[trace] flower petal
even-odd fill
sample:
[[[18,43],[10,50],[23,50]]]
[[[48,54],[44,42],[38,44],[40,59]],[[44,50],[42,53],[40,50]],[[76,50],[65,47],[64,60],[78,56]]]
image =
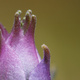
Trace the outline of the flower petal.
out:
[[[17,16],[14,18],[18,18],[17,19],[17,22],[14,24],[18,26],[17,31],[16,29],[16,33],[15,31],[16,27],[14,25],[12,32],[10,36],[6,42],[6,43],[10,45],[12,49],[16,52],[20,59],[22,63],[24,71],[25,71],[26,78],[28,79],[29,75],[29,74],[32,70],[33,69],[35,68],[40,61],[41,60],[37,50],[36,50],[34,38],[34,34],[36,23],[36,16],[32,15],[31,14],[30,10],[28,10],[25,17],[27,19],[23,20],[23,28],[24,34],[20,28],[19,14],[18,17]]]
[[[51,80],[50,73],[50,55],[48,47],[46,45],[42,45],[42,47],[44,50],[44,57],[42,61],[36,66],[38,67],[34,67],[36,68],[31,72],[29,79],[30,80]]]
[[[24,71],[23,71],[21,63],[18,57],[12,49],[6,44],[5,43],[4,38],[3,38],[0,30],[0,80],[27,80],[25,78]]]
[[[6,40],[8,38],[9,34],[5,28],[4,28],[2,24],[0,24],[0,28],[5,39]]]
[[[26,76],[27,80],[28,79],[30,72],[36,67],[39,62],[40,61],[39,56],[36,49],[34,39],[34,33],[36,21],[36,17],[32,15],[32,17],[29,27],[27,31],[24,35],[22,39],[20,41],[15,50],[16,52],[19,56],[23,64],[24,69]]]

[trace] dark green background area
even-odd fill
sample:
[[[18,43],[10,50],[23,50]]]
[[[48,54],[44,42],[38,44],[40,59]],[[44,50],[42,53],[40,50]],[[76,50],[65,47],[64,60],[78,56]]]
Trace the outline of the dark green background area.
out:
[[[57,74],[56,75],[55,80],[80,80],[80,0],[0,0],[0,21],[6,28],[9,32],[10,32],[13,25],[14,17],[14,13],[18,10],[22,10],[22,14],[21,17],[23,17],[28,9],[31,9],[33,12],[37,17],[37,24],[35,34],[35,42],[39,52],[42,58],[43,58],[43,52],[41,48],[41,46],[44,42],[50,49],[51,53],[51,69],[55,68],[56,67]]]

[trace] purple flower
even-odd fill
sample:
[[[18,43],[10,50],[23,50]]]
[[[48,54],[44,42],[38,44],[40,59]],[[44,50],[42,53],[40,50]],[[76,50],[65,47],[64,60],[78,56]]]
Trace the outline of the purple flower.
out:
[[[9,34],[3,26],[4,25],[0,24],[0,80],[51,80],[50,73],[50,54],[49,50],[47,46],[43,44],[42,46],[44,53],[44,59],[43,57],[42,61],[35,46],[34,35],[36,23],[36,16],[34,15],[32,15],[32,11],[30,10],[27,11],[25,16],[21,22],[21,20],[20,16],[21,12],[19,9],[15,14],[14,24],[12,30],[10,34]]]

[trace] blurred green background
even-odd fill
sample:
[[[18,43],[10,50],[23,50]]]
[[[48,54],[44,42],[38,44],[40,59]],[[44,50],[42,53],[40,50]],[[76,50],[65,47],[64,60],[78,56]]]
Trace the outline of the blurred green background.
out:
[[[33,12],[37,17],[37,23],[35,35],[35,42],[39,52],[42,58],[43,58],[43,52],[41,48],[41,46],[44,42],[50,48],[51,54],[51,70],[56,67],[56,76],[54,80],[80,80],[80,0],[0,0],[0,21],[6,28],[10,33],[10,31],[13,25],[14,17],[14,13],[18,10],[22,10],[23,13],[22,13],[21,17],[23,17],[28,9],[31,9]]]

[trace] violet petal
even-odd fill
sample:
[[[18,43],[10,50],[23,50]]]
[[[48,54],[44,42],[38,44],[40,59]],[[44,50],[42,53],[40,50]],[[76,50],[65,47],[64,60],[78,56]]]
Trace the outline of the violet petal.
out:
[[[22,66],[22,65],[19,58],[15,53],[5,42],[3,37],[1,33],[1,30],[0,33],[0,80],[26,80],[25,77],[24,72]]]
[[[44,57],[42,61],[36,66],[38,67],[34,67],[36,68],[31,72],[29,79],[30,80],[51,80],[50,73],[50,55],[48,47],[46,45],[42,45],[42,47],[44,50]]]
[[[17,23],[15,24],[15,23],[13,24],[18,25],[16,26],[18,27],[15,33],[14,30],[15,32],[15,27],[14,25],[13,29],[10,36],[9,37],[6,42],[6,43],[10,45],[13,50],[15,50],[16,53],[19,57],[23,66],[23,68],[25,72],[26,77],[28,80],[29,74],[32,70],[33,69],[35,68],[40,61],[40,57],[37,50],[36,49],[34,39],[34,35],[36,23],[36,16],[32,15],[28,16],[30,17],[25,17],[27,18],[31,17],[31,18],[28,30],[27,31],[26,33],[23,27],[23,30],[25,33],[26,34],[22,33],[22,29],[21,31],[20,27],[19,14],[18,17],[17,16],[14,18],[18,18],[17,19]],[[26,26],[26,23],[23,24]]]

